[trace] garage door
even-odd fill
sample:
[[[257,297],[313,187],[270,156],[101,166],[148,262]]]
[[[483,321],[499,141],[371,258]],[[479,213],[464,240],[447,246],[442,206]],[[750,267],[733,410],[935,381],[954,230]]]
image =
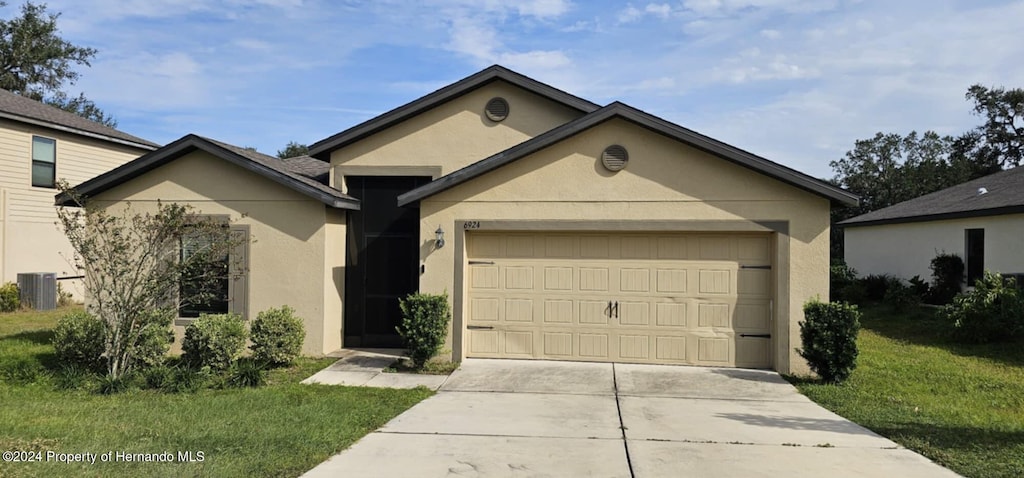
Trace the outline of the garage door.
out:
[[[476,232],[467,235],[467,357],[520,358],[648,363],[665,363],[762,368],[771,368],[772,242],[769,234],[498,233]]]

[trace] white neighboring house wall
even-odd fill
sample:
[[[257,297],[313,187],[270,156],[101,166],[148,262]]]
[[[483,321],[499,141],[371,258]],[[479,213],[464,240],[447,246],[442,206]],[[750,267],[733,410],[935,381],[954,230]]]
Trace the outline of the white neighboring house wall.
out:
[[[855,269],[860,277],[873,274],[888,274],[907,279],[917,275],[928,282],[931,278],[930,261],[941,252],[956,254],[966,261],[966,229],[984,229],[984,269],[1002,273],[1024,273],[1024,214],[1005,215],[906,223],[850,227],[845,227],[845,259],[847,264]]]
[[[68,262],[73,256],[73,250],[57,221],[54,199],[57,189],[32,186],[32,147],[33,135],[56,140],[56,180],[65,179],[71,184],[78,184],[138,157],[149,150],[86,137],[37,125],[0,119],[0,283],[15,282],[18,273],[35,272],[54,272],[58,277],[75,276],[81,274]],[[80,301],[83,296],[80,281],[59,281],[63,288],[71,293]]]

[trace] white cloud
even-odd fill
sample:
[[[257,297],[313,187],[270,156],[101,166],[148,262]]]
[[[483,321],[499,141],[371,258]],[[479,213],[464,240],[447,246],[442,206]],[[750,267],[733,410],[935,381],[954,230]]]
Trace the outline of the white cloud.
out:
[[[774,40],[778,39],[782,37],[782,33],[780,31],[773,29],[764,29],[760,31],[760,35],[765,38],[769,39]]]
[[[637,8],[632,5],[628,5],[627,7],[618,14],[618,21],[621,23],[631,23],[637,21],[643,17],[643,11]]]
[[[652,3],[647,5],[644,10],[645,12],[659,17],[664,19],[669,17],[672,12],[672,8],[668,3],[662,4],[654,4]]]
[[[571,8],[571,3],[563,0],[531,0],[533,1],[511,2],[516,4],[516,9],[520,15],[528,15],[540,18],[548,18],[561,16]]]
[[[517,53],[506,53],[499,56],[497,62],[513,69],[517,69],[525,71],[535,71],[547,69],[555,69],[569,66],[573,63],[564,52],[555,50],[534,50],[532,51]]]

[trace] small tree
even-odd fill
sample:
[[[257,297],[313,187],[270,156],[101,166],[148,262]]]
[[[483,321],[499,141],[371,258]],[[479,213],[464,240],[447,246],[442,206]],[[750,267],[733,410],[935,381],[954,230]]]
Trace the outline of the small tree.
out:
[[[241,239],[232,237],[225,223],[201,215],[189,206],[157,203],[155,212],[135,212],[129,202],[117,214],[88,203],[66,184],[61,183],[62,196],[80,207],[58,207],[58,218],[75,252],[74,265],[83,272],[88,311],[106,322],[104,356],[108,377],[117,380],[136,367],[154,362],[154,358],[165,353],[173,336],[170,332],[170,317],[176,316],[178,307],[209,302],[225,278],[222,265],[232,249],[241,243]],[[179,298],[179,291],[183,281],[187,282],[189,294]],[[181,254],[183,244],[189,244],[188,254]]]

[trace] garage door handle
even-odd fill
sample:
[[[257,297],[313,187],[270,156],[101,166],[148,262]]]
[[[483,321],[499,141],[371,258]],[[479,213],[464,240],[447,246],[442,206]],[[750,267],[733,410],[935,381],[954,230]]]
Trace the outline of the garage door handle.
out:
[[[468,324],[467,329],[472,330],[492,330],[495,328],[492,326],[485,326],[469,325]]]
[[[769,270],[772,268],[771,265],[742,265],[741,264],[740,269],[756,269]]]
[[[495,263],[496,262],[490,261],[477,261],[471,260],[467,262],[470,265],[494,265]]]
[[[753,338],[771,338],[771,334],[740,334],[740,337],[744,337],[744,338],[748,337]]]

